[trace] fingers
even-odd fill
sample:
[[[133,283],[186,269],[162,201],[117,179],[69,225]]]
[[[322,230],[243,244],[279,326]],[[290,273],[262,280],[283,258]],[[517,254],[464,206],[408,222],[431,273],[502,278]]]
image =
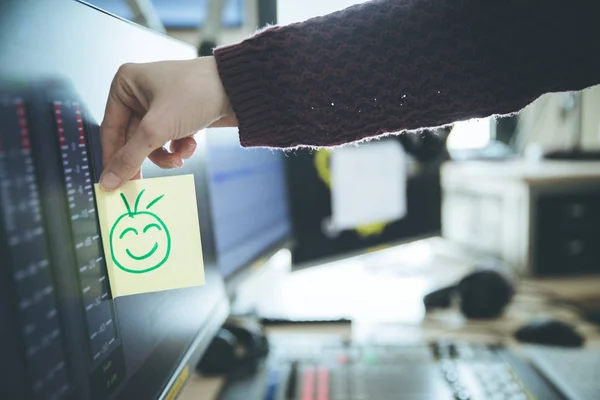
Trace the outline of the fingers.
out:
[[[176,153],[172,153],[163,147],[155,150],[148,156],[151,161],[159,167],[164,169],[177,168],[181,167],[183,164],[182,156]]]
[[[171,145],[170,146],[171,152],[176,153],[180,155],[182,159],[188,159],[192,157],[197,146],[197,144],[193,136],[185,138],[171,141]]]
[[[214,122],[209,126],[212,127],[236,127],[238,126],[238,122],[237,118],[235,114],[231,114],[225,116]]]
[[[121,102],[116,96],[114,92],[114,82],[108,99],[105,111],[105,115],[100,127],[101,144],[102,148],[103,161],[104,167],[113,156],[125,143],[125,136],[131,115],[131,109]]]
[[[164,142],[160,143],[156,132],[160,132],[160,128],[147,117],[140,123],[137,130],[125,144],[112,157],[106,166],[100,179],[100,186],[105,190],[110,191],[116,189],[139,173],[142,164],[145,159],[154,150],[161,147]]]
[[[128,142],[138,130],[142,119],[138,113],[133,112],[130,117],[129,122],[125,136],[125,142]],[[142,176],[141,169],[130,179],[134,180],[141,179]]]
[[[182,167],[184,159],[190,159],[196,148],[196,140],[192,137],[185,138],[171,141],[170,148],[170,153],[166,148],[162,147],[153,151],[148,158],[159,167],[166,169]]]

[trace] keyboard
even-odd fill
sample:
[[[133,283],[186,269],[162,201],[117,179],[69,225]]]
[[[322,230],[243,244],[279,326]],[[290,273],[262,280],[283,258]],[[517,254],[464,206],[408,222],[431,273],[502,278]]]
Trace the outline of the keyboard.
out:
[[[418,400],[554,400],[565,399],[556,390],[546,383],[536,371],[502,346],[471,343],[438,341],[429,343],[375,344],[331,343],[321,344],[284,341],[280,343],[272,343],[270,354],[254,376],[228,382],[219,398],[225,400],[382,400],[395,399]]]
[[[555,385],[568,399],[575,400],[595,400],[600,399],[600,349],[577,349],[553,347],[529,346],[526,349],[526,354],[533,365]]]

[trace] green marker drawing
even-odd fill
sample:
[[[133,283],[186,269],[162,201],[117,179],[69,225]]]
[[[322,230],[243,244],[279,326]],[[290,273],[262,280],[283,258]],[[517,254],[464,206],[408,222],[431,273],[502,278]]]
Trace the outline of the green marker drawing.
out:
[[[148,210],[160,200],[164,195],[157,197],[146,206],[145,211],[138,211],[139,203],[145,190],[141,190],[137,197],[132,211],[123,193],[120,194],[126,208],[127,212],[118,217],[111,229],[109,234],[111,257],[116,266],[126,272],[137,274],[150,272],[162,266],[167,260],[170,254],[171,246],[171,238],[167,227],[160,217]],[[150,243],[144,250],[140,250],[140,243]]]

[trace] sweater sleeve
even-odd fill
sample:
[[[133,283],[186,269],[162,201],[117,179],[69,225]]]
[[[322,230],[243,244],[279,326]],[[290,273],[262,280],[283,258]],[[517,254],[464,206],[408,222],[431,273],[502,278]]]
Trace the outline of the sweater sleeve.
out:
[[[562,0],[511,0],[493,1],[471,0],[374,0],[331,14],[292,25],[269,27],[240,43],[215,49],[214,53],[222,81],[238,120],[242,146],[262,146],[286,148],[301,146],[332,146],[390,133],[440,126],[460,120],[517,112],[545,92],[578,90],[600,83],[600,23],[596,20],[600,6],[597,1],[569,2]]]

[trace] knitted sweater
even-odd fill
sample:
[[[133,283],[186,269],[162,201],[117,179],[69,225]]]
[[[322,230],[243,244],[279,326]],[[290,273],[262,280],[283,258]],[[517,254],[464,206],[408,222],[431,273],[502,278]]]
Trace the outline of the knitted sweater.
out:
[[[215,49],[214,53],[222,81],[238,120],[242,146],[296,147],[300,145],[331,146],[384,134],[444,125],[460,120],[517,112],[543,93],[576,90],[600,83],[600,3],[596,0],[568,1],[560,0],[374,0],[328,15],[292,25],[269,27],[240,43]]]

